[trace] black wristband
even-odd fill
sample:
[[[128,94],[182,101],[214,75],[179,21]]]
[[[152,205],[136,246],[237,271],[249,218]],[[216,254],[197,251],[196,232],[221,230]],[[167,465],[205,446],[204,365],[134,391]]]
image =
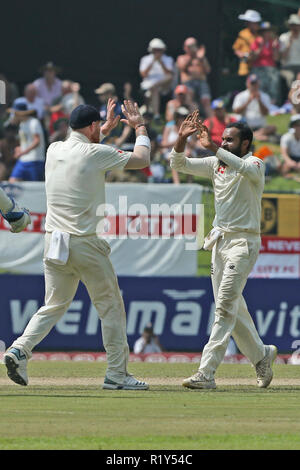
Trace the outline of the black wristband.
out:
[[[142,124],[138,124],[135,128],[136,131],[138,129],[136,128],[142,127],[146,127],[144,123]]]

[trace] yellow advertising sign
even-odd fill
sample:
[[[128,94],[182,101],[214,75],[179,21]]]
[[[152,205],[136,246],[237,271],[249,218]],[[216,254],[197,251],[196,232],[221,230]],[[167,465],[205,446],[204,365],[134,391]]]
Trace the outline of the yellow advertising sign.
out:
[[[262,200],[261,234],[281,237],[289,237],[300,238],[300,195],[290,194],[264,194]]]

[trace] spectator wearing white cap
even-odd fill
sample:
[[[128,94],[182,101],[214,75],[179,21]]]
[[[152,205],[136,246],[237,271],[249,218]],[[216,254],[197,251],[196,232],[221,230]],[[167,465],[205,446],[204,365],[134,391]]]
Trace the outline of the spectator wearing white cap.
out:
[[[174,73],[174,62],[173,58],[165,54],[167,46],[160,38],[155,38],[150,41],[148,48],[149,54],[142,57],[140,61],[139,70],[142,78],[141,87],[142,91],[145,92],[146,104],[154,114],[154,119],[160,119],[160,102],[161,94],[167,94],[171,89]]]
[[[234,52],[239,59],[239,63],[238,76],[245,76],[249,74],[250,70],[250,59],[251,45],[258,35],[259,26],[262,20],[260,13],[254,10],[247,10],[244,14],[240,14],[237,18],[246,22],[246,27],[240,31],[233,45]]]
[[[290,88],[292,84],[293,80],[295,80],[296,74],[300,72],[300,14],[291,14],[287,22],[290,31],[281,34],[279,38],[281,58],[281,75],[285,80],[288,87]]]
[[[183,84],[178,84],[174,91],[174,98],[168,101],[166,107],[166,113],[165,117],[167,122],[173,121],[175,111],[180,107],[184,107],[188,109],[190,113],[197,109],[198,107],[197,103],[193,99],[193,94],[192,90]]]
[[[206,56],[206,49],[203,44],[199,45],[197,39],[193,37],[190,37],[184,40],[183,49],[185,53],[177,57],[176,64],[180,72],[180,81],[194,91],[194,99],[203,109],[205,116],[211,115],[211,97],[210,88],[206,78],[211,71],[211,67]]]
[[[269,140],[270,136],[274,136],[276,133],[276,127],[267,124],[266,120],[266,116],[269,115],[272,104],[270,96],[266,93],[260,90],[260,84],[258,78],[255,74],[250,74],[246,81],[247,88],[243,91],[237,94],[233,102],[232,108],[234,113],[241,115],[253,132],[256,140]]]
[[[290,128],[289,132],[285,133],[281,138],[280,144],[281,154],[284,160],[281,170],[282,174],[286,177],[291,177],[295,176],[289,172],[293,172],[300,173],[300,114],[296,114],[291,116],[290,123]]]

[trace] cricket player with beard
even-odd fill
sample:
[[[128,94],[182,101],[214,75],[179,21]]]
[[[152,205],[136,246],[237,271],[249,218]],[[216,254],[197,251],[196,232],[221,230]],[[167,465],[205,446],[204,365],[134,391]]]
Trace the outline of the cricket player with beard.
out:
[[[261,160],[253,156],[250,150],[253,137],[253,133],[247,125],[240,123],[230,123],[224,131],[220,148],[212,141],[208,130],[199,119],[198,111],[188,116],[180,128],[178,138],[170,155],[171,167],[179,172],[211,178],[213,184],[215,200],[215,212],[214,227],[205,239],[204,248],[212,250],[212,282],[216,308],[214,322],[209,340],[203,351],[198,372],[183,381],[183,386],[193,389],[216,389],[214,373],[222,361],[231,335],[241,352],[247,357],[256,369],[258,387],[267,387],[271,382],[273,375],[272,366],[277,354],[277,348],[272,345],[264,345],[259,336],[242,295],[247,279],[258,257],[261,241],[260,237],[261,201],[264,185],[264,166]],[[201,145],[216,156],[202,158],[185,158],[184,151],[187,138],[197,132]]]
[[[4,360],[9,378],[16,383],[24,386],[28,384],[27,363],[31,356],[33,348],[44,338],[67,310],[75,295],[80,280],[84,283],[101,319],[103,342],[107,355],[107,369],[103,388],[113,390],[148,390],[148,384],[138,380],[128,373],[127,368],[129,353],[126,331],[126,315],[122,298],[115,273],[109,259],[110,249],[109,244],[96,233],[98,224],[103,218],[97,216],[97,208],[105,203],[105,173],[114,168],[141,169],[150,165],[150,142],[143,119],[137,105],[125,100],[122,109],[125,118],[121,121],[133,128],[136,133],[134,152],[123,152],[107,145],[98,144],[100,140],[117,126],[120,118],[114,116],[115,105],[112,99],[108,101],[107,120],[100,128],[100,114],[94,107],[87,105],[80,105],[72,111],[70,118],[71,135],[66,141],[53,143],[48,148],[45,172],[47,205],[44,260],[45,280],[45,304],[33,315],[24,332],[5,353]]]

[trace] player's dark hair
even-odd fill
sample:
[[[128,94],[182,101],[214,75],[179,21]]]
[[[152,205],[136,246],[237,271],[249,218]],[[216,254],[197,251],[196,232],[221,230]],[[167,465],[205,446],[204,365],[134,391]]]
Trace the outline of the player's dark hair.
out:
[[[247,149],[247,151],[249,151],[251,147],[253,139],[253,133],[250,127],[246,124],[242,122],[232,122],[225,127],[228,128],[238,128],[241,141],[248,140],[249,142]]]

